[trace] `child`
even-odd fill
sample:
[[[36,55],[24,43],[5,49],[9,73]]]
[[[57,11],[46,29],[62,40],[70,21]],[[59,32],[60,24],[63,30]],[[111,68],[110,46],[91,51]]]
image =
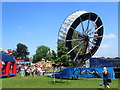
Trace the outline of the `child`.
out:
[[[28,66],[26,73],[27,71],[27,76],[30,76],[30,68]]]
[[[24,77],[25,73],[25,70],[23,66],[21,69],[21,77]]]

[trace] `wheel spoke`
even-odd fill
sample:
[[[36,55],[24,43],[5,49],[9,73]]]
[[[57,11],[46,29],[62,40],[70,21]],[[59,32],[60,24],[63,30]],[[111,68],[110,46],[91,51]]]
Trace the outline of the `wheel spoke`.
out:
[[[96,23],[98,19],[98,15],[95,21],[95,23]]]
[[[94,28],[94,24],[90,29],[90,30],[87,31],[88,36],[89,34],[89,32]]]
[[[89,43],[86,51],[86,53],[89,53],[90,49],[88,48],[90,48]]]
[[[93,42],[89,41],[91,44],[95,45]]]
[[[97,28],[94,32],[96,32],[102,27],[104,26],[102,24],[101,26]]]
[[[78,31],[73,28],[73,27],[69,27],[75,31]],[[81,36],[82,37],[84,36],[79,32],[79,33]]]
[[[83,59],[80,59],[78,62],[79,65],[81,63]]]
[[[89,49],[90,57],[92,57],[92,54],[90,48],[87,49]],[[91,47],[91,46],[89,42],[89,47]]]
[[[79,50],[76,55],[73,61],[75,61],[78,56],[79,53],[82,48],[82,46],[80,46]],[[81,44],[82,44],[82,43],[81,42]]]
[[[83,40],[84,38],[80,39],[76,39],[66,40],[66,42],[73,41]]]
[[[90,29],[90,31],[89,29],[87,33],[89,33],[94,27],[94,23],[93,25]],[[97,16],[96,20],[94,22],[95,24],[98,19],[98,16]]]
[[[74,49],[78,47],[83,41],[81,42],[69,51],[67,54],[71,53]]]
[[[102,38],[104,36],[98,36],[96,37],[88,37],[91,38],[95,39],[98,38]]]
[[[87,34],[90,22],[90,13],[89,16],[87,27],[85,33]]]
[[[76,31],[73,27],[69,27],[71,28]]]
[[[90,43],[97,47],[100,47],[96,45],[93,43],[93,42],[89,41]]]
[[[83,25],[81,17],[79,17],[81,22],[82,29],[82,33],[83,35],[85,30],[84,29],[84,25]]]
[[[102,25],[96,29],[94,29],[96,30],[91,33],[88,34],[90,35],[97,32],[102,26],[103,28],[103,25]]]

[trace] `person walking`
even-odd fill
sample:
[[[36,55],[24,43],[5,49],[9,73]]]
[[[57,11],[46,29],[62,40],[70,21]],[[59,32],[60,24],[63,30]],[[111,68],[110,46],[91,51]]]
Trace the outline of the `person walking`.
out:
[[[41,68],[39,66],[37,70],[39,76],[40,74],[41,76]]]
[[[102,72],[103,74],[103,78],[104,86],[104,90],[108,89],[107,88],[111,90],[110,85],[109,87],[108,76],[108,72],[106,67],[104,67]]]
[[[33,66],[31,69],[32,78],[33,77],[34,77],[35,72],[33,71],[35,71]]]

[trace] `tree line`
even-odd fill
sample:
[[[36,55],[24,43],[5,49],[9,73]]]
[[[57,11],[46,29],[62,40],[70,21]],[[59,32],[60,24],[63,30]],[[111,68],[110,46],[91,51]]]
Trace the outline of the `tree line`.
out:
[[[34,55],[33,56],[33,63],[35,63],[42,60],[43,57],[45,60],[46,61],[52,61],[56,64],[54,65],[61,66],[68,66],[72,64],[69,62],[70,58],[70,55],[65,54],[68,52],[68,48],[64,46],[66,45],[65,44],[64,42],[60,44],[59,44],[57,48],[57,49],[56,53],[55,51],[50,49],[49,47],[44,45],[38,46]],[[28,48],[25,44],[19,43],[16,45],[16,49],[14,50],[13,50],[12,54],[14,57],[14,58],[19,60],[22,59],[26,61],[29,61],[29,57],[27,56],[31,53],[29,51],[28,53]]]

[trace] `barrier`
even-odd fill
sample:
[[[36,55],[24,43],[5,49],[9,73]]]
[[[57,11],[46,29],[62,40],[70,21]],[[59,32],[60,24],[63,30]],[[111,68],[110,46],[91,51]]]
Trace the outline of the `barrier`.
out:
[[[62,78],[60,77],[65,78],[67,77],[68,78],[73,78],[84,77],[97,78],[95,77],[102,78],[103,77],[102,70],[104,69],[100,68],[80,68],[74,67],[76,68],[67,68],[63,70],[59,71],[61,72],[56,72],[58,74],[54,74],[52,75],[58,78]],[[113,69],[111,68],[107,68],[108,74],[108,78],[111,79],[115,79],[115,74]],[[59,75],[59,73],[63,74],[61,75]],[[65,74],[63,73],[67,73],[67,75]]]

